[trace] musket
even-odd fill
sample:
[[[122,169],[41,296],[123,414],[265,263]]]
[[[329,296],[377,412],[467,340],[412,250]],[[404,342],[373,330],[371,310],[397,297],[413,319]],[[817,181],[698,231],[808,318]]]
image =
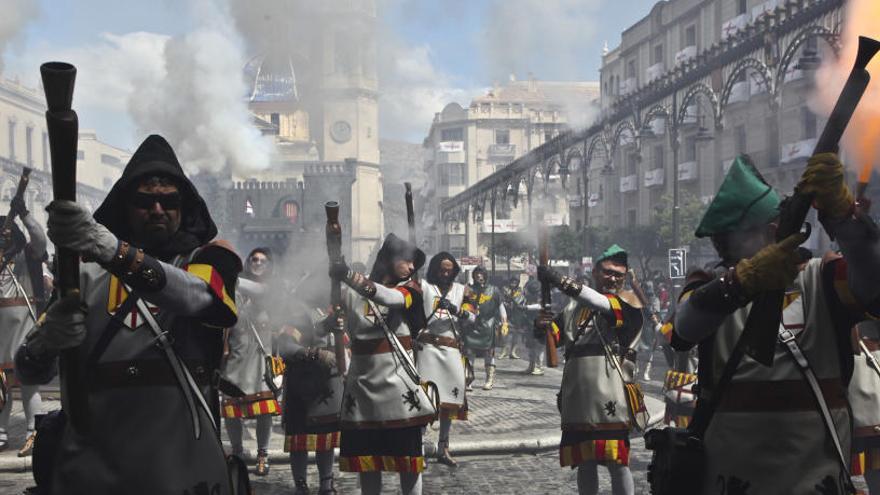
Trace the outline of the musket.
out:
[[[13,202],[17,199],[23,199],[24,193],[26,188],[29,183],[29,177],[32,170],[27,167],[23,167],[21,175],[13,198]],[[6,232],[11,230],[13,226],[15,216],[18,214],[11,207],[9,213],[6,217],[0,231],[0,233]],[[0,260],[2,260],[6,250],[0,247]]]
[[[404,184],[406,190],[405,195],[406,211],[409,237],[409,241],[415,248],[417,245],[415,223],[415,219],[413,199],[411,183],[406,181]],[[418,274],[415,270],[411,278],[415,281],[418,281]]]
[[[76,174],[78,131],[78,115],[71,109],[76,73],[74,65],[62,62],[49,62],[41,65],[40,69],[47,105],[46,117],[51,160],[53,199],[76,201]],[[81,373],[76,349],[61,351],[59,366],[64,376],[61,392],[67,402],[67,413],[74,428],[82,433],[88,431],[88,407],[85,377]],[[59,297],[80,297],[79,278],[79,254],[72,250],[56,245],[56,267],[55,286]]]
[[[344,343],[345,318],[342,304],[341,285],[340,280],[331,280],[330,295],[334,325],[332,331],[334,339],[334,350],[339,376],[344,375],[346,370],[345,361],[346,357]],[[324,204],[327,220],[325,231],[328,256],[331,263],[344,260],[341,249],[342,230],[338,220],[339,210],[339,204],[333,200]]]
[[[549,242],[548,233],[546,225],[541,221],[538,226],[538,239],[539,261],[540,267],[549,268]],[[551,329],[547,329],[545,338],[546,350],[546,363],[548,367],[553,368],[558,367],[558,355],[556,349],[555,337]],[[541,281],[541,293],[540,297],[541,311],[547,313],[551,312],[551,287],[549,282]],[[542,218],[539,214],[538,218]]]
[[[812,154],[831,152],[837,152],[840,140],[871,78],[865,67],[880,49],[880,42],[860,35],[854,66],[820,136]],[[770,291],[761,294],[753,302],[739,345],[745,354],[766,366],[772,366],[785,291]],[[775,238],[780,241],[806,228],[806,232],[810,233],[810,227],[805,221],[813,200],[813,196],[801,192],[796,189],[793,194],[785,199],[780,208],[779,224]]]

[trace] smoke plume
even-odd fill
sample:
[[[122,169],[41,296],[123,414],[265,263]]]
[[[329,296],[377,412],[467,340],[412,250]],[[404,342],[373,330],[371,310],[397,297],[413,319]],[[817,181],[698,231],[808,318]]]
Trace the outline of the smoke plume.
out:
[[[9,46],[15,42],[17,37],[27,23],[37,17],[39,13],[39,9],[35,0],[0,0],[0,34],[0,73],[2,73],[4,68],[3,54]]]
[[[834,57],[827,49],[822,64],[817,72],[813,107],[820,114],[829,115],[845,84],[856,57],[859,36],[865,36],[880,40],[880,4],[875,0],[850,0],[846,7],[845,22],[841,36],[841,49],[839,57]],[[845,133],[842,145],[847,157],[846,162],[858,172],[860,182],[867,182],[872,170],[880,167],[880,94],[880,84],[876,80],[880,75],[880,56],[876,56],[868,66],[868,70],[874,78],[869,85]]]
[[[190,3],[194,18],[199,20],[199,26],[191,32],[168,39],[164,47],[164,70],[152,84],[139,84],[128,100],[130,113],[141,134],[157,132],[166,136],[191,172],[198,171],[214,172],[224,170],[243,171],[268,168],[271,147],[252,124],[244,99],[248,91],[241,76],[245,61],[243,43],[232,22],[228,6],[224,0],[195,0]]]

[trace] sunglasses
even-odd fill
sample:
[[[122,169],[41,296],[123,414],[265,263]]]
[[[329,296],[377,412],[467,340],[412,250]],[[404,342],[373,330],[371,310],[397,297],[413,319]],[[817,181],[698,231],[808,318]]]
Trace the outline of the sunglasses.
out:
[[[181,194],[177,192],[168,194],[153,194],[141,192],[135,192],[131,200],[131,204],[136,208],[143,209],[152,209],[154,205],[158,203],[164,210],[180,210],[182,202]]]
[[[603,269],[602,272],[604,276],[611,278],[622,279],[626,276],[626,272],[620,272],[610,269]]]

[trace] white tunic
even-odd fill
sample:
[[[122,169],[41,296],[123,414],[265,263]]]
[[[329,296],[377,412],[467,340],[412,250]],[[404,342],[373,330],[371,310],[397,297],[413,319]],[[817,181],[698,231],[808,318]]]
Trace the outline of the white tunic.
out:
[[[439,308],[440,301],[444,296],[439,287],[422,280],[421,284],[423,296],[424,311],[427,317],[427,327],[419,336],[417,359],[418,370],[423,382],[436,387],[439,397],[439,408],[456,411],[465,404],[465,371],[460,350],[460,339],[458,333],[459,324],[456,316],[450,314],[447,310]],[[464,299],[465,286],[454,282],[444,297],[453,305],[460,308]]]

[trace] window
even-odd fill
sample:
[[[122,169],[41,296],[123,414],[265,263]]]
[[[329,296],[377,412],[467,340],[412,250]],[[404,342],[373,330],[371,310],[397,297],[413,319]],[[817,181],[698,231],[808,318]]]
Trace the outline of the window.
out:
[[[16,122],[12,120],[8,120],[8,135],[9,157],[11,160],[15,160],[15,132]]]
[[[697,142],[695,136],[687,136],[684,141],[685,155],[685,161],[688,162],[697,161]]]
[[[661,169],[665,168],[665,150],[663,146],[655,146],[653,150],[654,165],[654,169]]]
[[[632,227],[636,226],[637,220],[637,211],[634,209],[629,209],[627,212],[627,225],[628,227]]]
[[[288,200],[283,203],[282,208],[282,215],[287,218],[290,224],[296,224],[297,222],[299,210],[299,206],[297,202],[292,200]]]
[[[441,185],[450,186],[457,186],[465,184],[465,164],[445,164],[440,168],[441,178],[440,176]]]
[[[604,195],[604,186],[603,184],[599,184],[598,193],[598,198],[599,200],[603,199]]]
[[[441,129],[441,141],[463,141],[463,128],[451,128],[447,129]]]
[[[33,163],[33,127],[26,127],[26,163],[28,167],[32,167]]]
[[[654,64],[662,63],[664,60],[663,44],[659,44],[655,45],[653,49],[652,62]]]
[[[811,139],[817,137],[817,122],[816,115],[807,107],[802,107],[803,120],[803,135],[804,139]]]
[[[631,60],[627,62],[626,77],[627,79],[636,77],[636,64],[635,60]]]
[[[49,149],[48,135],[47,132],[42,132],[42,149],[43,167],[44,171],[48,172],[50,170]]]
[[[334,49],[335,61],[335,72],[342,74],[349,74],[353,73],[354,63],[353,51],[356,44],[352,42],[351,36],[346,33],[338,32],[335,37],[335,45]]]
[[[734,128],[734,140],[735,152],[738,156],[747,152],[747,138],[746,129],[744,125],[739,125]]]
[[[747,0],[737,0],[737,14],[741,15],[746,13],[747,11]]]
[[[637,155],[633,153],[627,154],[626,159],[626,175],[633,175],[637,174]]]
[[[115,156],[107,154],[101,154],[101,163],[106,165],[117,166],[121,163],[119,159]]]
[[[465,235],[448,235],[447,238],[448,246],[448,250],[454,257],[459,258],[466,255],[465,239]]]
[[[553,132],[551,131],[545,131],[544,134],[544,141],[546,142],[552,140],[553,136]]]
[[[279,113],[271,113],[270,116],[270,120],[271,124],[276,128],[274,130],[276,134],[280,133],[280,117]]]
[[[685,47],[692,46],[696,46],[696,25],[690,25],[685,29],[683,46]]]
[[[507,129],[495,129],[495,144],[507,145],[510,144],[510,131]]]

